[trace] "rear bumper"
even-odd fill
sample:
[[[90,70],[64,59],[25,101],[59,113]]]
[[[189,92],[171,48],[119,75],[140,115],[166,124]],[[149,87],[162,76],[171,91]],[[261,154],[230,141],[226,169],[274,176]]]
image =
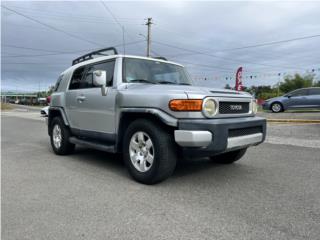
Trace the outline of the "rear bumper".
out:
[[[264,118],[256,117],[247,117],[243,118],[215,119],[201,119],[179,120],[178,123],[178,130],[175,130],[175,140],[182,148],[185,153],[190,156],[211,156],[225,152],[243,148],[254,145],[257,145],[261,143],[265,140],[266,132],[266,121]]]

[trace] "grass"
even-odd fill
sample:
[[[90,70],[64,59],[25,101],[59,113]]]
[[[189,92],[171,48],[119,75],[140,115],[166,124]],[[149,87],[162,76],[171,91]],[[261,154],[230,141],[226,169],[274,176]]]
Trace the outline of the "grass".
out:
[[[9,104],[1,102],[1,111],[6,110],[10,110],[14,108]]]

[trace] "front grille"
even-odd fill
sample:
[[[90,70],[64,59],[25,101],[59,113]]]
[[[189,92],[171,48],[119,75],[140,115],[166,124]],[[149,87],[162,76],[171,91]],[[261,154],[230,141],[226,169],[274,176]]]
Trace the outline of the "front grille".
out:
[[[244,128],[234,129],[229,129],[229,133],[228,136],[231,137],[235,137],[249,135],[251,134],[262,133],[262,128],[261,126],[257,126],[255,127]]]
[[[222,114],[240,114],[249,113],[249,102],[219,102],[219,113]]]

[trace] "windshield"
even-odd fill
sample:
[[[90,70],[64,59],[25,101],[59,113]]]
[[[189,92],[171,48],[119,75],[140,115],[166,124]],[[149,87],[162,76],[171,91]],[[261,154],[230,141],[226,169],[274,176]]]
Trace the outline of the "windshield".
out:
[[[130,83],[136,82],[155,84],[167,84],[188,85],[192,85],[192,81],[188,74],[183,67],[173,64],[150,60],[130,58],[124,58],[123,63],[123,82]]]

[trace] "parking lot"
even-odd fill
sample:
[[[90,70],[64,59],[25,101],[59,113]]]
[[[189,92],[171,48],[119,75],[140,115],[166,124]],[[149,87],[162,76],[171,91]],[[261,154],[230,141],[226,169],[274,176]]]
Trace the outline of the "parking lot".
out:
[[[207,159],[180,162],[173,176],[166,181],[153,186],[139,184],[131,180],[119,156],[78,147],[75,154],[63,157],[54,155],[51,149],[44,120],[40,118],[38,111],[25,111],[21,110],[2,113],[2,239],[232,239],[320,239],[320,209],[320,124],[269,124],[267,142],[259,146],[250,148],[242,160],[232,165],[216,165]]]

